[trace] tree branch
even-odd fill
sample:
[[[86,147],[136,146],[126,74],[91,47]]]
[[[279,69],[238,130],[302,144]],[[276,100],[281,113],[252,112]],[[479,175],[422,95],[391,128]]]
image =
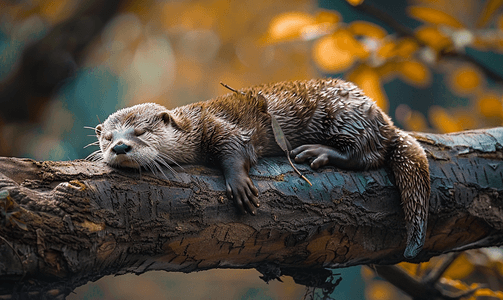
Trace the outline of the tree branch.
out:
[[[0,238],[0,295],[51,297],[67,294],[80,285],[108,274],[141,273],[152,270],[189,272],[214,268],[257,268],[269,279],[301,269],[337,268],[365,264],[394,264],[405,260],[402,255],[405,244],[405,224],[398,193],[391,172],[385,169],[365,172],[351,172],[330,168],[314,171],[303,165],[298,166],[313,184],[312,188],[294,173],[285,158],[264,158],[250,173],[260,193],[261,206],[257,216],[239,215],[232,203],[226,198],[224,181],[219,171],[199,166],[188,166],[164,180],[146,174],[112,169],[105,165],[81,160],[66,162],[36,162],[28,159],[0,158]],[[424,248],[412,262],[420,262],[442,253],[503,244],[503,127],[445,135],[415,134],[429,155],[432,188],[427,237]]]
[[[466,291],[460,291],[456,293],[445,290],[438,284],[443,274],[451,265],[459,255],[459,253],[451,253],[447,255],[442,263],[439,267],[433,269],[422,278],[411,275],[399,266],[381,265],[374,265],[372,266],[378,275],[400,289],[415,300],[443,299],[450,300],[458,300],[473,294],[478,288],[478,287],[470,289]]]

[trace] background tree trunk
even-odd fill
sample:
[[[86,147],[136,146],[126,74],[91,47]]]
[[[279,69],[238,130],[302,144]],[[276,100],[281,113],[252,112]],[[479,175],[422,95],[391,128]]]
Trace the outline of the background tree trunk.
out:
[[[79,285],[109,274],[142,273],[151,270],[160,270],[189,272],[214,268],[257,268],[268,279],[284,274],[295,275],[297,269],[312,270],[368,264],[393,264],[404,261],[405,225],[398,192],[390,171],[386,169],[364,172],[352,172],[329,168],[314,172],[307,166],[298,166],[313,184],[312,188],[295,174],[284,158],[265,158],[250,173],[260,193],[261,206],[257,216],[239,215],[232,202],[226,198],[223,177],[219,171],[199,166],[186,166],[175,175],[167,174],[168,180],[160,179],[148,174],[113,169],[103,164],[81,160],[65,162],[40,162],[17,158],[0,158],[0,208],[2,224],[0,228],[0,296],[62,298]],[[426,246],[412,262],[420,262],[442,253],[503,244],[503,127],[443,135],[415,134],[429,155],[432,188]]]
[[[38,121],[40,113],[44,107],[64,81],[73,76],[86,57],[86,48],[102,31],[106,24],[118,11],[121,1],[117,0],[101,1],[93,0],[82,2],[74,14],[66,20],[53,28],[41,39],[29,45],[24,49],[19,68],[4,81],[0,83],[0,103],[3,108],[0,112],[0,120],[6,123],[30,121]]]

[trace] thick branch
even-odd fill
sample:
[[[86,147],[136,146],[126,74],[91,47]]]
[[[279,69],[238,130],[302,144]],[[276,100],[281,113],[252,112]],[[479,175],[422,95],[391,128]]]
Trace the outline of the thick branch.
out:
[[[312,269],[328,267],[334,268],[365,264],[394,264],[404,260],[402,255],[405,244],[405,226],[398,193],[391,172],[385,169],[366,172],[351,172],[328,168],[315,172],[304,166],[298,166],[313,184],[312,188],[295,174],[284,158],[264,158],[250,173],[260,192],[261,206],[257,216],[239,215],[232,203],[225,196],[223,179],[219,171],[197,166],[187,166],[176,175],[168,175],[169,180],[158,179],[147,174],[115,170],[104,165],[81,160],[69,162],[36,162],[28,159],[2,158],[0,162],[0,213],[4,226],[0,226],[0,295],[14,292],[53,293],[67,293],[77,286],[105,275],[129,272],[141,273],[151,270],[181,271],[186,272],[215,268],[256,268],[267,271],[266,275],[292,273],[298,268]],[[503,127],[448,135],[416,134],[429,155],[432,188],[427,237],[424,249],[412,262],[421,262],[441,253],[503,244]]]

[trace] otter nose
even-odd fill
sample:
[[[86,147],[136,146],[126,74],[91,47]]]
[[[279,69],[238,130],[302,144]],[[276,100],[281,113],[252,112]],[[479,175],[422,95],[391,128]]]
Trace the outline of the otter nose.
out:
[[[119,155],[120,154],[125,154],[131,150],[132,149],[131,146],[128,145],[123,143],[122,143],[115,145],[112,149],[112,151]]]

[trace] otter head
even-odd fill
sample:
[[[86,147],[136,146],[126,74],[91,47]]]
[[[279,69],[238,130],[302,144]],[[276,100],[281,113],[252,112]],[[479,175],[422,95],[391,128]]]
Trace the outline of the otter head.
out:
[[[179,130],[176,122],[168,110],[160,105],[152,103],[145,103],[119,110],[108,117],[103,123],[96,126],[95,130],[99,143],[100,148],[98,155],[93,155],[115,167],[122,167],[139,168],[144,167],[153,171],[158,170],[162,172],[161,165],[171,169],[169,163],[177,164],[177,161],[173,160],[166,147],[170,147],[171,142],[176,135],[175,131]]]

